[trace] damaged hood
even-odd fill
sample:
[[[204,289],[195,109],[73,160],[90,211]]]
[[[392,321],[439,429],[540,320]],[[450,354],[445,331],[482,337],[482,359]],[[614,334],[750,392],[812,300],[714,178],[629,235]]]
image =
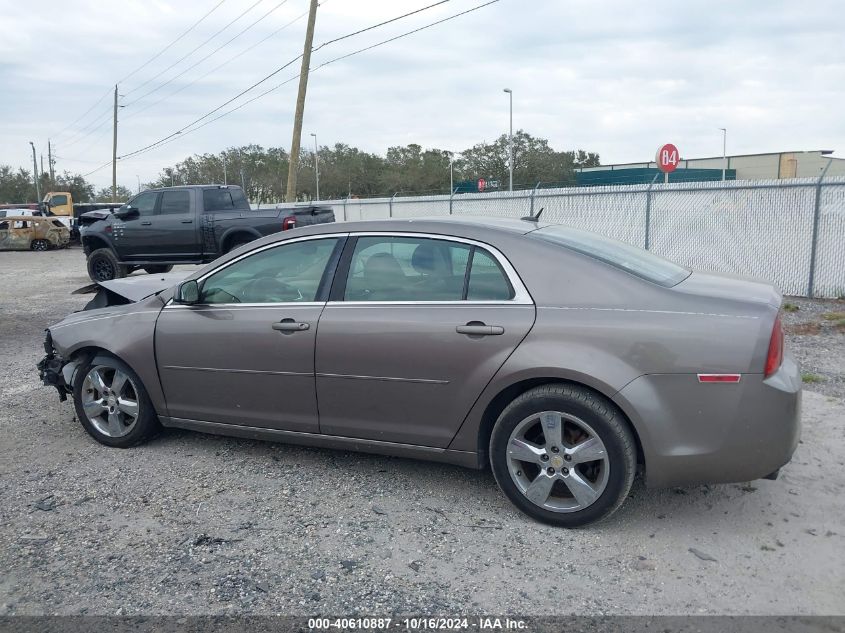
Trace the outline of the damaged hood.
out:
[[[101,288],[130,302],[136,302],[174,286],[189,276],[192,271],[180,271],[160,274],[151,274],[93,283],[76,290],[72,294],[87,294],[96,292]]]

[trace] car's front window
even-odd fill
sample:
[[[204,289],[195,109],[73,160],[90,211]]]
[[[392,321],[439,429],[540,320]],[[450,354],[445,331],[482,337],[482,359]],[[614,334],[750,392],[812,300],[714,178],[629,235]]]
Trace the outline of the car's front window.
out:
[[[671,287],[678,284],[690,275],[690,270],[643,249],[588,231],[556,225],[541,228],[531,232],[529,236],[559,245],[601,261],[652,282],[667,287]]]
[[[122,208],[126,208],[131,207],[137,210],[139,216],[153,215],[158,197],[158,192],[144,192],[128,201]]]
[[[202,282],[200,304],[309,302],[316,300],[323,274],[338,240],[337,238],[324,238],[284,244],[258,252],[234,263],[211,275]]]

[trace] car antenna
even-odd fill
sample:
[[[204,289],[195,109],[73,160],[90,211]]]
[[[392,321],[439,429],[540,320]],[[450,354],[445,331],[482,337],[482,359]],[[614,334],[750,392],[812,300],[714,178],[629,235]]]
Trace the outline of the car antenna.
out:
[[[521,220],[533,222],[537,223],[544,209],[544,207],[543,207],[535,214],[537,215],[530,215],[522,217]]]

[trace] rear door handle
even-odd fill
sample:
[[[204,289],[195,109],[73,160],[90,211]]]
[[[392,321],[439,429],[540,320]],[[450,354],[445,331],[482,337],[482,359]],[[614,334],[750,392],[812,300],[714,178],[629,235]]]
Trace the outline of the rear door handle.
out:
[[[181,223],[188,224],[192,223],[193,221],[192,219],[188,219],[186,220],[181,220]]]
[[[308,330],[310,327],[310,323],[301,322],[297,322],[292,319],[285,319],[280,322],[273,323],[271,327],[275,330],[285,332],[296,332]]]
[[[457,326],[456,333],[478,336],[500,335],[504,334],[504,330],[503,326],[487,325],[481,322],[474,321],[466,324]]]
[[[150,225],[152,224],[151,221],[141,221],[140,224],[143,225]]]

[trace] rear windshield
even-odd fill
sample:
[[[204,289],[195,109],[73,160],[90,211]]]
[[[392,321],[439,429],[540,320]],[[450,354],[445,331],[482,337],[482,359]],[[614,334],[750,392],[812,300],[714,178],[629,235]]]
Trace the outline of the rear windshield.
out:
[[[219,189],[203,189],[203,199],[205,211],[210,211],[231,210],[235,209],[242,210],[250,210],[249,204],[242,190],[238,188],[223,188]]]
[[[689,270],[643,249],[587,231],[561,226],[548,226],[532,232],[529,235],[567,248],[598,260],[652,282],[667,287],[671,287],[681,282],[690,274]]]

